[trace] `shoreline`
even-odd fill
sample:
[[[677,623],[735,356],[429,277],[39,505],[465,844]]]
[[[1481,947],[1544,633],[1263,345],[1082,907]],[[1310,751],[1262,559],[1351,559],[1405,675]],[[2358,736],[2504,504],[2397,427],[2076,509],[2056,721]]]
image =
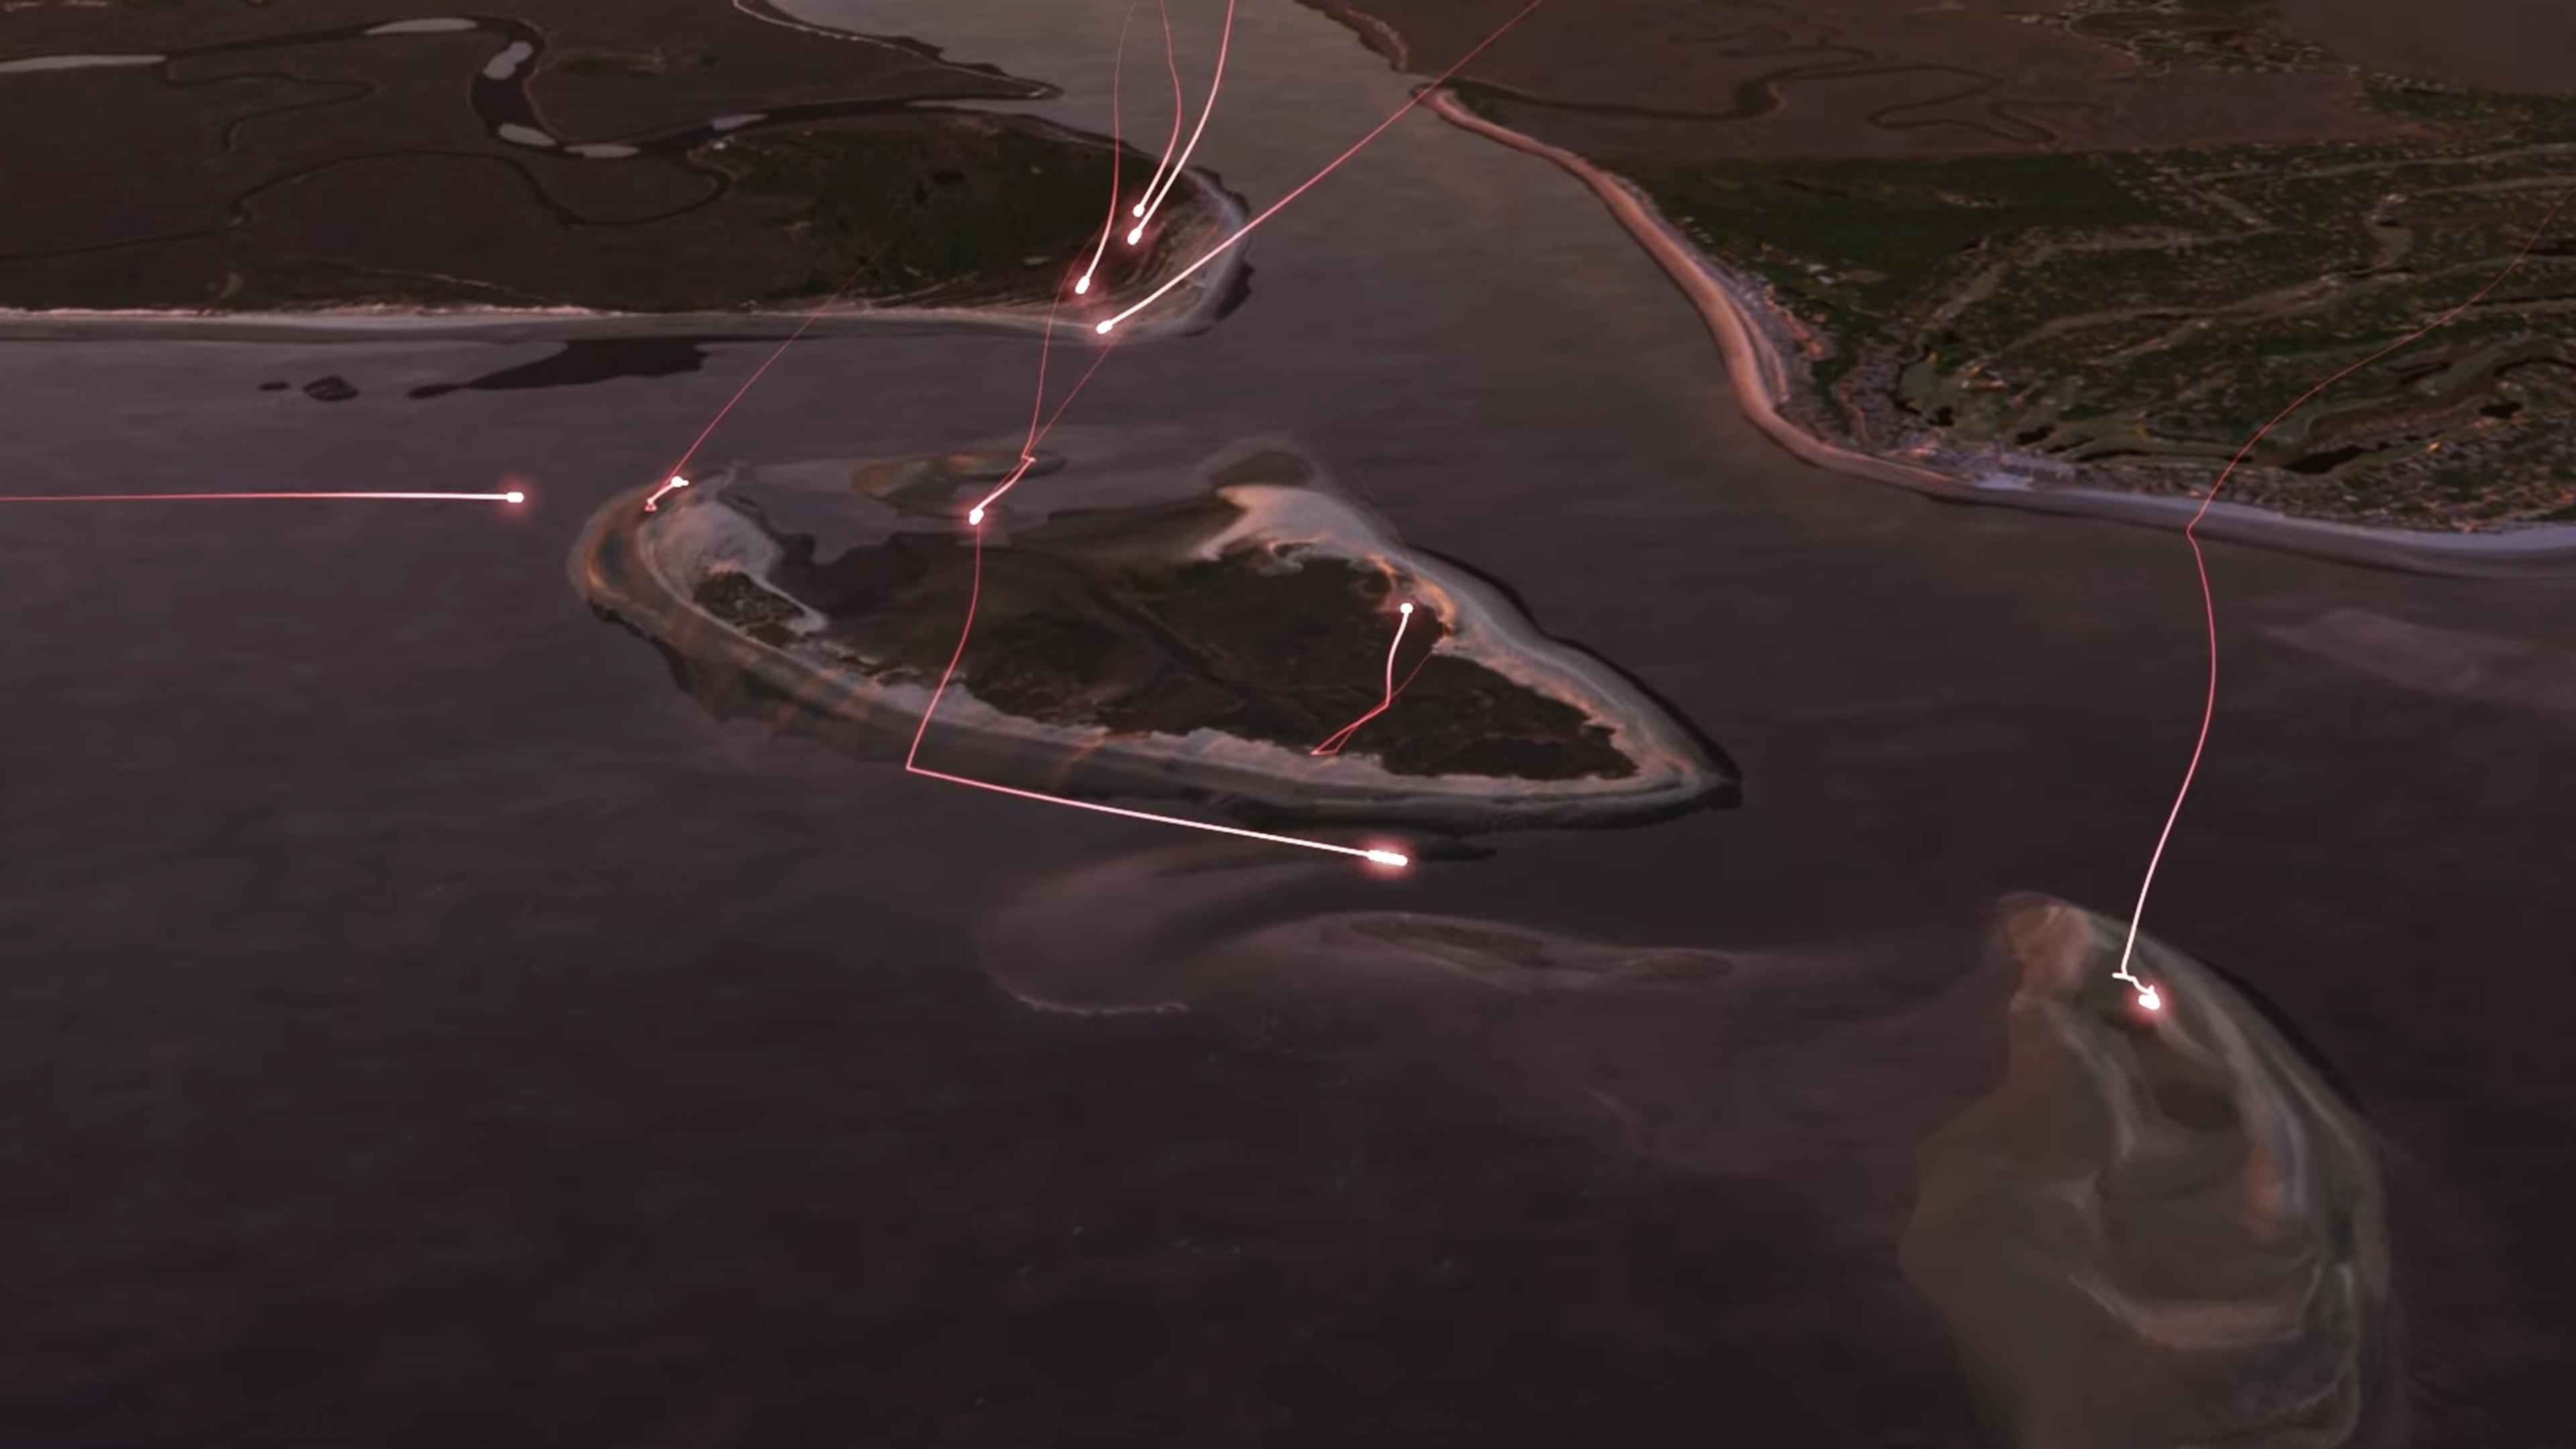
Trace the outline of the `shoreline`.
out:
[[[157,309],[0,309],[0,342],[190,341],[339,343],[405,341],[556,342],[605,338],[680,336],[726,341],[778,340],[800,332],[810,336],[868,335],[905,326],[934,331],[983,330],[1039,335],[1048,327],[1049,306],[1043,301],[954,308],[829,303],[822,309],[757,308],[714,312],[616,312],[577,307],[406,308],[399,305],[328,307],[300,311],[234,312]],[[1220,320],[1248,262],[1248,249],[1236,246],[1154,308],[1120,327],[1121,336],[1159,339],[1203,332]],[[1248,219],[1247,204],[1208,173],[1194,168],[1184,173],[1210,214],[1169,245],[1175,269],[1200,252],[1201,244],[1239,230]],[[1161,282],[1138,282],[1132,295],[1147,295]],[[1089,306],[1115,305],[1116,298],[1105,293]]]
[[[940,768],[980,780],[1091,798],[1214,802],[1222,816],[1259,828],[1378,828],[1460,838],[1516,830],[1631,826],[1737,803],[1742,785],[1734,764],[1609,663],[1548,637],[1497,590],[1464,569],[1425,559],[1409,578],[1455,635],[1455,651],[1520,686],[1566,701],[1619,734],[1618,750],[1637,767],[1632,777],[1537,779],[1469,774],[1397,775],[1362,756],[1318,767],[1303,749],[1203,728],[1118,735],[1098,726],[1050,723],[1002,713],[960,684],[940,706]],[[713,507],[726,482],[719,477],[648,516],[641,507],[656,485],[626,489],[592,513],[565,560],[568,580],[594,613],[647,641],[666,657],[683,689],[720,718],[793,711],[801,729],[864,759],[900,762],[933,696],[922,681],[882,682],[755,639],[700,607],[668,572],[650,529]],[[1281,513],[1270,536],[1310,543],[1308,520]]]
[[[2202,508],[2198,500],[2082,487],[2049,487],[2009,470],[2005,459],[1974,474],[1940,470],[1844,447],[1802,429],[1780,410],[1793,388],[1792,374],[1762,324],[1769,306],[1749,295],[1749,287],[1684,237],[1636,188],[1574,154],[1473,114],[1447,89],[1433,88],[1424,106],[1455,126],[1556,165],[1584,183],[1693,304],[1717,343],[1741,411],[1770,441],[1810,465],[1952,502],[2007,507],[2181,531]],[[2534,525],[2497,533],[2420,533],[2290,515],[2218,499],[2208,504],[2195,535],[2214,540],[2252,545],[2339,563],[2453,577],[2500,579],[2576,576],[2576,525]]]

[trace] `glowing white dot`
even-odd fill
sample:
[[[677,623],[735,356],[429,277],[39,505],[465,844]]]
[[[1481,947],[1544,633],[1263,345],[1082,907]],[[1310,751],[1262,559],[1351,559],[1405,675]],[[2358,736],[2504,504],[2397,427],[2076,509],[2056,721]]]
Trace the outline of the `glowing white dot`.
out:
[[[1401,853],[1387,850],[1372,849],[1365,852],[1366,858],[1374,863],[1396,867],[1404,867],[1409,865],[1409,858]]]
[[[967,516],[967,520],[971,526],[979,526],[983,520],[985,515],[983,507],[979,505],[971,508]]]
[[[1077,280],[1074,289],[1077,295],[1087,294],[1092,279],[1086,275]]]
[[[512,490],[504,494],[505,502],[516,504],[524,502],[526,496],[522,491]]]
[[[1115,319],[1101,321],[1096,327],[1095,332],[1105,335],[1110,332],[1114,325]]]
[[[1141,219],[1145,215],[1146,203],[1141,200],[1131,208],[1131,215]]]
[[[1129,231],[1125,239],[1127,244],[1131,246],[1137,245],[1141,239],[1143,229],[1141,225]]]
[[[2152,985],[2141,989],[2138,999],[2141,1005],[2150,1012],[2158,1011],[2161,1007],[2160,995]]]
[[[1414,611],[1414,606],[1409,602],[1401,603],[1399,610],[1400,614],[1408,616]]]

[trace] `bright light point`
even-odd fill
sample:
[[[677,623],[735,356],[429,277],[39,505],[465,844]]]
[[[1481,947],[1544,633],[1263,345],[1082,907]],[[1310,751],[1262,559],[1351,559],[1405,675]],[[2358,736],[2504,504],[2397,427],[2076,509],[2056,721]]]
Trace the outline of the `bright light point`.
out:
[[[1095,331],[1100,334],[1108,334],[1114,326],[1114,319],[1104,321],[1096,325]]]
[[[1400,603],[1399,610],[1400,614],[1408,616],[1414,611],[1414,607],[1410,602]]]
[[[1401,853],[1387,850],[1371,849],[1364,852],[1366,858],[1373,863],[1401,868],[1409,865],[1409,858]]]
[[[523,491],[512,490],[504,494],[504,501],[513,504],[523,503],[526,499]]]
[[[1074,287],[1074,291],[1078,295],[1087,294],[1092,279],[1087,275],[1078,279]]]
[[[1139,244],[1144,228],[1140,225],[1130,230],[1125,239],[1128,245],[1133,246]]]
[[[2141,1006],[2150,1012],[2161,1010],[2161,999],[2153,985],[2141,988],[2138,999]]]
[[[1146,203],[1141,200],[1131,208],[1131,215],[1140,219],[1145,215]]]
[[[979,506],[972,507],[967,515],[967,520],[971,526],[979,526],[984,519],[985,513],[983,507]]]

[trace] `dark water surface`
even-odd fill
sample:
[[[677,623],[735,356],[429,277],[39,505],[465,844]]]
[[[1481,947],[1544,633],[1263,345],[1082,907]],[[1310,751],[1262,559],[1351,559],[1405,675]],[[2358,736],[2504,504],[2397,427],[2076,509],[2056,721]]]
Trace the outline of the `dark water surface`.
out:
[[[15,1444],[1968,1444],[1975,1426],[1939,1324],[1895,1275],[1892,1220],[1826,1221],[1761,1181],[1669,1176],[1537,1129],[1377,1039],[1183,1015],[1072,1017],[1028,1009],[977,969],[978,925],[1020,887],[1171,833],[957,790],[706,718],[641,644],[592,620],[563,579],[564,550],[596,501],[662,470],[768,350],[715,344],[701,372],[409,401],[406,391],[540,360],[548,346],[104,344],[0,346],[0,426],[13,490],[529,486],[525,516],[446,506],[15,508],[0,518],[0,1102],[0,1442]],[[1431,547],[1511,583],[1544,625],[1635,670],[1743,766],[1745,807],[1634,831],[1508,839],[1492,858],[1331,887],[1319,904],[1452,912],[1614,940],[1723,947],[1862,942],[1967,969],[1993,896],[2033,888],[2123,915],[2198,715],[2202,636],[2188,553],[2174,534],[1935,504],[1793,465],[1740,421],[1701,325],[1593,202],[1563,175],[1418,115],[1263,231],[1250,302],[1212,333],[1115,357],[1075,409],[1086,425],[1164,430],[1184,450],[1285,433]],[[2390,1141],[2415,1443],[2515,1445],[2563,1437],[2564,1146],[2576,1124],[2568,890],[2576,737],[2561,717],[2401,690],[2267,637],[2338,607],[2576,651],[2576,586],[2413,580],[2215,546],[2227,675],[2216,740],[2148,917],[2151,930],[2253,982],[2332,1061]],[[706,456],[768,462],[951,449],[1004,438],[1027,413],[1029,340],[919,333],[804,343],[739,407]],[[1261,202],[1400,101],[1404,85],[1328,21],[1254,0],[1203,158]],[[921,38],[1080,91],[1090,61],[1035,65],[989,15]],[[328,371],[361,391],[330,409],[255,384]]]

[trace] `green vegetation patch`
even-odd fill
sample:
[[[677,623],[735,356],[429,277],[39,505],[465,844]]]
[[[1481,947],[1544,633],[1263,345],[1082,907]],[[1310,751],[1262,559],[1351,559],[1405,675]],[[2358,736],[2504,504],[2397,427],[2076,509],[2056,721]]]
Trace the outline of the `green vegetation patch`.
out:
[[[1078,145],[1005,122],[917,117],[736,139],[706,154],[733,173],[744,193],[787,201],[783,221],[811,249],[812,268],[797,294],[827,295],[859,272],[853,294],[865,297],[936,295],[948,299],[1009,292],[1030,266],[1067,261],[1097,237],[1111,183],[1112,155],[1104,148]],[[1176,192],[1172,208],[1185,210],[1189,193]]]
[[[2576,397],[2530,370],[2576,361],[2576,206],[2498,283],[2560,198],[2576,188],[2576,98],[2524,97],[2390,85],[2372,95],[2432,122],[2418,140],[2095,154],[2039,153],[1928,160],[1674,163],[1606,157],[1713,256],[1768,283],[1779,301],[1831,346],[1814,379],[1856,434],[1880,438],[1928,430],[1955,445],[2053,453],[2069,461],[2222,462],[2275,415],[2296,405],[2253,462],[2345,484],[2377,471],[2428,472],[2439,449],[2462,447],[2524,471],[2563,466],[2562,446],[2516,454],[2501,439],[2537,432],[2576,442]],[[2456,320],[2380,360],[2363,361],[2458,307]],[[2359,364],[2324,397],[2299,403],[2320,381]],[[2517,474],[2497,486],[2537,498]]]

